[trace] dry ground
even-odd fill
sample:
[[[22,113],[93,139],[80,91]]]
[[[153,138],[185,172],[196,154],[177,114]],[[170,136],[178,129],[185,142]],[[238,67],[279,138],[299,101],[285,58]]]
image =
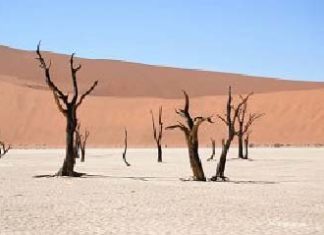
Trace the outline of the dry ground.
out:
[[[299,149],[290,148],[286,149],[251,149],[251,161],[247,161],[235,159],[235,148],[231,153],[226,172],[231,182],[202,182],[180,181],[181,177],[187,178],[191,175],[186,149],[168,149],[165,153],[165,162],[161,164],[156,163],[155,149],[130,149],[128,155],[128,159],[132,166],[127,168],[121,160],[121,149],[89,149],[85,164],[77,163],[77,170],[93,175],[82,178],[36,178],[32,176],[54,173],[62,162],[63,150],[14,150],[0,161],[0,234],[227,234],[267,234],[271,235],[298,234],[324,234],[324,149]],[[214,175],[216,162],[206,162],[210,149],[200,151],[207,177]]]

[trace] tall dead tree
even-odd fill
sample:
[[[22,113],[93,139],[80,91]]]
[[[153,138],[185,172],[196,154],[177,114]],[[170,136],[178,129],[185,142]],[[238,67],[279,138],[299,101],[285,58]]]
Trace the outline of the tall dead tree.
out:
[[[166,129],[174,129],[179,128],[185,135],[186,140],[188,148],[189,158],[191,167],[193,174],[193,179],[199,181],[206,181],[206,179],[202,166],[198,151],[199,146],[198,137],[198,130],[201,124],[206,121],[212,123],[211,117],[202,117],[200,116],[192,118],[189,112],[189,97],[187,93],[183,91],[185,98],[185,104],[183,109],[175,110],[178,115],[186,120],[186,125],[178,121],[178,124],[166,127]]]
[[[66,119],[66,152],[64,161],[63,165],[60,169],[56,174],[58,176],[78,176],[83,175],[74,171],[75,161],[75,143],[74,139],[75,135],[75,131],[78,123],[77,118],[77,110],[80,106],[85,98],[92,92],[97,85],[99,81],[95,81],[91,87],[87,91],[80,96],[79,93],[77,78],[77,72],[81,69],[81,65],[75,66],[74,61],[74,52],[70,58],[70,64],[71,76],[73,87],[73,95],[71,100],[68,94],[64,94],[52,80],[50,72],[51,63],[47,64],[40,51],[40,43],[39,43],[36,50],[37,58],[40,67],[44,72],[46,82],[48,86],[52,92],[59,111],[63,114]]]
[[[158,152],[158,162],[162,162],[162,148],[161,143],[163,131],[162,113],[162,107],[161,105],[159,109],[158,124],[158,128],[157,130],[156,125],[154,120],[154,116],[152,110],[150,110],[151,115],[152,119],[153,136],[157,146]]]
[[[2,141],[0,141],[0,159],[5,155],[8,153],[11,148],[11,145],[6,146],[6,144]]]
[[[227,138],[224,143],[219,162],[218,163],[216,169],[216,175],[211,178],[212,181],[216,181],[219,179],[225,180],[226,178],[224,175],[227,156],[229,149],[231,145],[232,141],[237,134],[237,131],[235,127],[238,116],[241,111],[243,105],[245,104],[252,93],[243,98],[237,106],[233,105],[232,103],[233,99],[232,96],[231,87],[229,87],[228,95],[228,99],[226,109],[226,113],[224,116],[218,115],[216,116],[223,122],[224,122],[228,129]]]
[[[247,120],[246,117],[248,104],[247,100],[242,106],[241,110],[239,111],[238,120],[238,129],[237,133],[238,141],[238,157],[242,159],[245,159],[243,151],[244,146],[243,141],[244,137],[249,130],[249,129],[255,121],[264,115],[262,112],[262,114],[252,113],[249,114]],[[242,102],[244,99],[244,97],[240,96]]]
[[[128,137],[127,133],[127,129],[125,127],[125,131],[124,144],[124,151],[122,155],[123,160],[126,165],[127,166],[131,166],[126,159],[127,148],[128,146],[127,135]]]
[[[213,159],[215,155],[215,147],[216,149],[215,139],[211,138],[212,148],[212,152],[211,156],[206,160],[209,161],[213,160]]]

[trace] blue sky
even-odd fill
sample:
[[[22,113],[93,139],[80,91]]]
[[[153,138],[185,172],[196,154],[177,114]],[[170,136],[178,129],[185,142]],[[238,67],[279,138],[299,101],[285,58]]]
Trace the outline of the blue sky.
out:
[[[39,0],[0,0],[0,44],[18,48],[31,50],[35,49],[37,43],[41,38],[43,49],[63,53],[77,52],[77,56],[92,58],[106,58],[177,67],[193,68],[216,71],[221,71],[299,80],[324,81],[324,1],[320,0],[161,0],[117,0],[113,1]]]

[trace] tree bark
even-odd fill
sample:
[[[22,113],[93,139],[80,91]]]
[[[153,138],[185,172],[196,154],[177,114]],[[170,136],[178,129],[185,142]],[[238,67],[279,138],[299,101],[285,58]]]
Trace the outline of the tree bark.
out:
[[[229,140],[228,138],[223,146],[222,151],[219,162],[217,165],[216,171],[216,175],[212,178],[213,181],[217,181],[219,177],[220,178],[223,180],[227,179],[226,178],[224,174],[227,158],[228,151],[229,151],[232,140],[232,138],[229,138]]]
[[[81,157],[80,161],[83,162],[85,161],[85,148],[81,148]]]
[[[244,159],[243,148],[243,135],[239,134],[238,135],[238,157],[242,159]]]
[[[178,121],[176,125],[166,127],[166,129],[175,129],[177,128],[184,132],[188,148],[188,152],[190,164],[193,174],[193,179],[197,181],[206,181],[206,177],[205,177],[198,151],[199,146],[198,137],[198,131],[199,127],[203,122],[207,122],[212,123],[211,117],[202,117],[200,116],[192,118],[189,112],[189,97],[187,93],[183,91],[185,98],[185,104],[183,109],[176,110],[177,114],[186,120],[186,124]]]
[[[198,141],[194,140],[192,140],[189,138],[187,142],[189,155],[190,163],[193,174],[193,176],[194,180],[201,181],[206,181],[206,177],[205,177],[201,162],[198,151]]]
[[[77,172],[74,172],[75,158],[75,143],[74,139],[76,126],[76,121],[75,112],[73,108],[74,107],[68,107],[66,118],[67,122],[66,133],[66,154],[64,162],[62,167],[57,174],[59,176],[76,176]]]
[[[244,159],[248,159],[248,155],[249,141],[249,136],[247,136],[244,141],[245,143],[245,152]]]
[[[158,153],[158,162],[162,162],[162,147],[160,143],[157,145]]]

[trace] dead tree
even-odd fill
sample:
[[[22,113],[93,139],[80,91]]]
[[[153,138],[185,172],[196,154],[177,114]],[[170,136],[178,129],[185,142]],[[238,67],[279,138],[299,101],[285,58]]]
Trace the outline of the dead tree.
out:
[[[238,141],[238,157],[242,159],[247,159],[244,157],[243,148],[244,148],[243,141],[244,137],[249,130],[249,129],[255,121],[264,115],[264,114],[251,113],[248,115],[248,119],[246,119],[247,110],[248,104],[247,100],[242,106],[241,110],[240,110],[237,119],[238,117],[238,129],[237,133]],[[242,102],[244,99],[244,97],[240,96]]]
[[[157,146],[158,152],[158,162],[162,162],[162,148],[161,143],[163,131],[162,113],[162,107],[161,105],[159,109],[158,124],[158,131],[155,124],[154,117],[152,110],[150,110],[151,115],[152,119],[153,136]]]
[[[11,145],[6,146],[6,144],[2,141],[0,141],[0,159],[5,155],[6,155],[11,148]]]
[[[81,160],[79,161],[83,162],[85,161],[85,157],[86,149],[87,140],[90,134],[88,130],[85,130],[85,131],[84,135],[81,135],[80,149],[81,153]]]
[[[220,157],[220,159],[217,165],[216,170],[216,175],[211,178],[212,181],[216,181],[219,179],[226,180],[226,177],[224,176],[225,168],[227,157],[227,155],[233,139],[237,134],[237,131],[235,127],[236,123],[236,121],[241,110],[243,105],[245,104],[252,93],[243,98],[237,106],[232,105],[232,98],[231,87],[229,87],[228,98],[226,109],[226,113],[224,116],[218,115],[217,116],[221,121],[225,123],[228,129],[227,138],[225,141]]]
[[[206,181],[206,177],[205,177],[201,162],[198,151],[199,146],[198,137],[198,131],[199,127],[202,123],[206,121],[212,123],[211,117],[202,117],[200,116],[192,118],[189,112],[189,98],[186,92],[183,91],[185,98],[185,102],[184,109],[179,109],[175,111],[178,115],[186,120],[186,125],[178,121],[178,124],[166,127],[166,129],[174,129],[179,128],[185,135],[186,140],[188,148],[189,156],[190,163],[193,174],[193,179],[199,181]]]
[[[249,141],[250,133],[252,132],[247,132],[245,136],[244,142],[245,146],[245,150],[244,159],[248,159],[248,153],[249,145]]]
[[[85,130],[84,135],[81,134],[79,128],[77,128],[76,131],[76,137],[77,141],[76,146],[77,149],[76,150],[78,155],[79,155],[79,151],[81,152],[81,156],[80,161],[83,162],[85,161],[85,156],[86,146],[87,140],[90,134],[88,130]]]
[[[127,162],[126,158],[127,148],[128,147],[127,142],[127,130],[125,127],[125,131],[124,146],[124,151],[122,155],[124,163],[127,165],[125,166],[132,166]]]
[[[79,92],[77,80],[77,72],[81,69],[81,65],[75,66],[74,61],[74,52],[70,58],[70,64],[71,76],[73,87],[73,94],[72,99],[69,99],[69,95],[63,93],[52,80],[50,73],[51,63],[47,64],[40,51],[40,43],[39,43],[36,50],[37,58],[40,67],[44,72],[46,82],[48,86],[52,92],[59,111],[63,114],[66,119],[66,152],[64,161],[63,165],[60,170],[55,174],[58,176],[79,176],[83,175],[74,171],[75,159],[75,142],[74,140],[76,127],[78,122],[77,119],[77,110],[80,106],[85,98],[92,92],[97,85],[99,81],[95,81],[91,87],[87,91],[81,95],[79,95]]]
[[[215,155],[215,146],[216,148],[215,143],[215,139],[211,138],[212,148],[212,152],[211,156],[206,160],[209,161],[213,160],[213,159]]]
[[[80,124],[78,124],[75,131],[75,158],[79,158],[80,156],[79,152],[81,145],[81,137],[80,128]]]

